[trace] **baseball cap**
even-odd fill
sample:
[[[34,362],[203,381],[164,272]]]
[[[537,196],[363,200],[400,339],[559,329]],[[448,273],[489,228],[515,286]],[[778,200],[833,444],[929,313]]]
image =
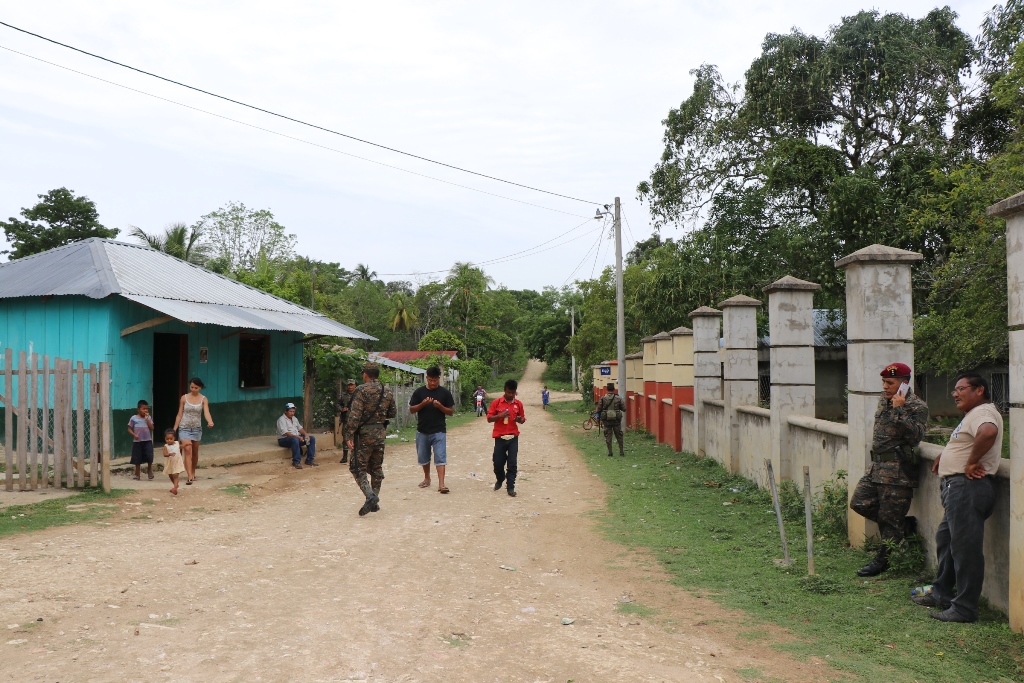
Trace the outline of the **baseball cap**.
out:
[[[296,408],[295,404],[290,402],[289,402],[284,405],[285,410],[294,409]]]
[[[355,379],[354,379],[351,378],[346,380],[346,385],[353,385],[357,384]]]

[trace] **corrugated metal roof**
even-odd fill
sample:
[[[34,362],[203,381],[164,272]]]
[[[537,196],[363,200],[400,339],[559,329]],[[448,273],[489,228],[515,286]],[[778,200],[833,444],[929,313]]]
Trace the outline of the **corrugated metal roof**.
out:
[[[282,330],[372,340],[376,338],[346,326],[316,312],[145,246],[97,238],[86,240],[0,265],[0,298],[40,296],[84,295],[96,299],[119,295],[183,321],[262,330]]]
[[[408,365],[391,359],[378,353],[367,353],[368,360],[382,365],[409,373],[419,375],[425,375],[426,369]]]

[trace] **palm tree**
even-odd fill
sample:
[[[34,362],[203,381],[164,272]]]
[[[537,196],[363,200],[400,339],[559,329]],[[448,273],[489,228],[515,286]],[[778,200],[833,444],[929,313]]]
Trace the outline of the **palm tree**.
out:
[[[138,227],[132,225],[129,235],[143,242],[152,248],[193,264],[202,265],[207,259],[210,253],[210,246],[203,240],[204,232],[201,225],[197,224],[190,227],[183,223],[170,223],[164,230],[164,235],[150,234]]]
[[[418,317],[415,310],[414,303],[408,295],[402,292],[396,292],[391,299],[391,309],[389,316],[391,323],[391,329],[394,331],[403,330],[410,333],[418,324]]]
[[[371,270],[369,266],[364,264],[358,264],[354,272],[354,279],[357,281],[362,281],[373,282],[377,276],[376,272]]]
[[[482,269],[474,266],[469,262],[456,262],[452,267],[445,281],[445,288],[449,307],[458,312],[459,316],[463,317],[464,327],[464,340],[468,350],[468,335],[473,304],[482,296],[493,282],[493,278],[486,275]]]

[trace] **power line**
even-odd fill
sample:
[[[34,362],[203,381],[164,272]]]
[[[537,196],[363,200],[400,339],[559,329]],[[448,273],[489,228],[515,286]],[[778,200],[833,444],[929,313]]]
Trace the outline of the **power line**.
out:
[[[591,251],[593,251],[596,246],[600,245],[601,241],[603,238],[604,227],[602,227],[602,231],[594,245],[591,246],[577,265],[570,273],[563,283],[562,287],[565,287],[573,276],[588,258]]]
[[[475,266],[495,265],[535,255],[556,248],[563,246],[593,233],[597,228],[591,231],[583,233],[558,244],[552,245],[544,249],[540,248],[573,232],[592,220],[589,217],[586,221],[555,237],[525,250],[487,260],[474,263]],[[394,277],[405,276],[430,275],[450,272],[450,268],[436,271],[423,271],[408,273],[381,273],[380,276]]]
[[[595,254],[594,264],[592,266],[592,270],[591,274],[590,279],[593,279],[593,274],[597,263],[600,256],[601,251],[604,244],[604,230],[607,225],[605,222],[605,227],[602,227],[602,231],[599,239],[598,248]]]
[[[266,114],[358,142],[461,172],[529,190],[571,200],[595,205],[599,203],[515,182],[432,159],[364,139],[237,100],[122,63],[18,27],[0,20],[1,25],[22,33],[120,67],[216,98]]]
[[[476,188],[414,171],[397,166],[340,150],[335,148],[236,119],[196,107],[106,79],[31,55],[0,45],[0,49],[82,76],[139,94],[191,110],[307,145],[416,176],[490,196],[545,210],[572,216],[583,217],[574,213],[537,204]]]

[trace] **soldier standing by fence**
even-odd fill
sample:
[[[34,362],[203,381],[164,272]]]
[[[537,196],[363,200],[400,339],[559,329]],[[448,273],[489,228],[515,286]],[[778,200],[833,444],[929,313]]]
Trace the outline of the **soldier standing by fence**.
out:
[[[600,400],[596,409],[602,424],[609,457],[613,457],[612,444],[613,434],[618,444],[620,456],[624,456],[622,422],[622,417],[625,413],[625,405],[623,399],[615,392],[615,383],[607,383],[607,392]]]
[[[354,392],[345,429],[345,442],[352,453],[349,465],[350,471],[366,499],[359,511],[360,517],[379,510],[379,495],[384,477],[383,463],[387,422],[396,416],[396,405],[392,393],[379,382],[379,367],[375,364],[366,364],[363,370],[363,383]]]
[[[917,479],[918,458],[916,448],[925,434],[929,413],[927,404],[916,396],[909,387],[911,368],[904,363],[892,363],[881,372],[883,391],[874,417],[873,438],[871,452],[872,463],[869,470],[858,482],[849,506],[860,515],[878,524],[882,544],[871,562],[857,571],[859,577],[877,576],[888,568],[888,543],[901,543],[907,533],[915,532],[915,520],[907,517]]]

